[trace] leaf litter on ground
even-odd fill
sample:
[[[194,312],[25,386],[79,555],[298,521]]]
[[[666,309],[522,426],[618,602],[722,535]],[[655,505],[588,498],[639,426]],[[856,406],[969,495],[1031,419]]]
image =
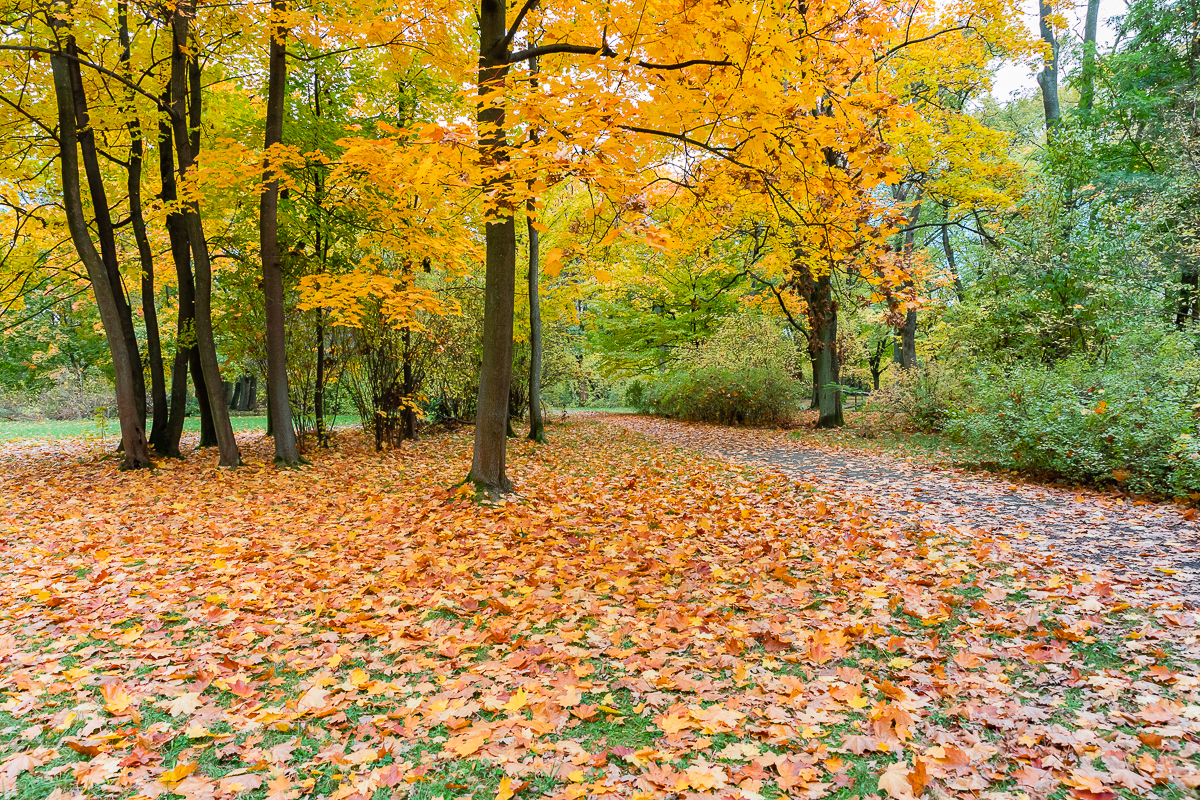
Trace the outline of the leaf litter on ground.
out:
[[[1050,569],[993,538],[886,516],[856,496],[814,491],[777,474],[679,451],[610,425],[579,421],[555,428],[551,445],[510,444],[510,474],[521,493],[497,505],[477,505],[453,491],[471,451],[468,435],[444,433],[378,456],[349,432],[302,470],[272,469],[269,439],[242,436],[248,468],[221,471],[207,452],[151,472],[118,473],[111,462],[18,451],[0,455],[0,794],[27,797],[299,798],[444,797],[656,798],[1045,797],[1188,796],[1199,785],[1200,679],[1195,615],[1178,603],[1144,603],[1101,575]]]

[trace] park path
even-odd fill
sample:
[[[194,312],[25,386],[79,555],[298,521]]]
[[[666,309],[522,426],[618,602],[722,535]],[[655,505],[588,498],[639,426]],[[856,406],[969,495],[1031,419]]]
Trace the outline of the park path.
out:
[[[777,470],[823,494],[855,497],[873,505],[878,516],[991,535],[1005,537],[1024,557],[1083,569],[1096,574],[1109,573],[1132,592],[1152,601],[1200,605],[1200,522],[1195,511],[1176,504],[1148,502],[1103,492],[1013,481],[1001,476],[936,466],[861,450],[816,447],[780,432],[687,423],[642,416],[611,414],[594,417],[674,446],[737,462]]]

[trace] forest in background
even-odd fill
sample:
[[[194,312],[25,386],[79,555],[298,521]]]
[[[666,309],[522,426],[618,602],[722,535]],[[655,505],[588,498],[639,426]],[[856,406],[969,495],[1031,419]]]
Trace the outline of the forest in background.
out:
[[[0,273],[3,409],[8,417],[89,416],[102,406],[120,418],[126,467],[150,464],[150,451],[177,456],[184,417],[202,416],[202,446],[218,445],[223,464],[239,463],[229,412],[269,407],[279,460],[295,464],[304,448],[321,446],[336,415],[357,417],[383,449],[435,422],[478,422],[472,477],[485,488],[505,489],[504,435],[526,423],[538,439],[543,406],[620,405],[694,420],[785,425],[811,405],[821,426],[841,426],[846,392],[872,390],[871,406],[892,424],[940,431],[975,448],[995,464],[1178,496],[1200,492],[1200,334],[1197,80],[1200,67],[1200,2],[1132,2],[1116,16],[1090,0],[1083,32],[1070,30],[1061,7],[1042,4],[1040,37],[1029,36],[1013,3],[843,2],[814,5],[699,3],[687,14],[639,3],[585,6],[424,3],[402,10],[365,3],[335,7],[277,1],[228,5],[130,3],[10,4],[0,56],[0,198],[5,236]],[[994,69],[1004,57],[1039,65],[1039,92],[1001,102],[991,98]],[[1101,18],[1117,32],[1112,47],[1095,48]]]

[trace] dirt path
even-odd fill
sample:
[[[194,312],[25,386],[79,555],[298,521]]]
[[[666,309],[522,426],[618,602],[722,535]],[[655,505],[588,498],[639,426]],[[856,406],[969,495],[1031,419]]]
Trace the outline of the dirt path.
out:
[[[1193,511],[1174,504],[1144,502],[1099,492],[1013,482],[1002,477],[927,465],[865,451],[817,449],[777,432],[690,424],[633,415],[596,415],[600,419],[669,444],[742,463],[758,465],[781,471],[822,494],[865,497],[883,518],[900,518],[938,527],[955,526],[960,532],[1003,536],[1028,557],[1071,564],[1094,572],[1111,572],[1115,579],[1153,600],[1200,605],[1200,522]]]

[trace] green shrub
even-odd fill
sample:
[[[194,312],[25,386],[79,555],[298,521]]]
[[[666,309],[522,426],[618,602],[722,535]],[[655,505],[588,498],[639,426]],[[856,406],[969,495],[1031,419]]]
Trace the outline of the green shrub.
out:
[[[960,377],[956,376],[950,368],[939,362],[933,362],[911,369],[903,370],[898,367],[893,368],[888,382],[883,388],[872,394],[869,409],[874,412],[888,414],[903,427],[913,427],[929,431],[941,429],[967,398],[967,389]]]
[[[625,391],[625,406],[642,410],[645,404],[646,386],[641,380],[635,379],[628,384]]]
[[[1050,368],[1041,366],[989,367],[978,369],[966,386],[968,400],[951,412],[943,428],[1004,468],[1032,469],[1088,482],[1120,482],[1131,491],[1183,495],[1200,491],[1200,453],[1197,449],[1198,370],[1195,358],[1173,358],[1160,352],[1154,357],[1130,358],[1118,367],[1094,364],[1082,359],[1066,360]]]
[[[725,424],[780,425],[790,421],[803,392],[795,381],[770,369],[746,367],[734,369],[711,366],[673,373],[655,382],[643,394],[642,409],[685,420]]]
[[[726,318],[714,334],[693,350],[680,353],[677,366],[681,369],[691,371],[718,368],[760,370],[769,370],[788,376],[797,376],[799,372],[799,349],[793,336],[787,334],[778,321],[758,313],[746,312]]]

